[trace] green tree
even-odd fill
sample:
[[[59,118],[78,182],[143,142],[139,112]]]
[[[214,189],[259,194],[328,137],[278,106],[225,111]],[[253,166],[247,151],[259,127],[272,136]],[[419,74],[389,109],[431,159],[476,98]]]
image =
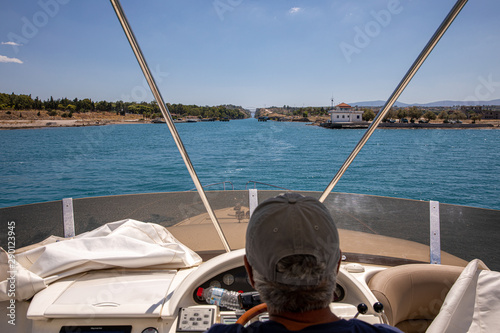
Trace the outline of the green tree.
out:
[[[94,105],[92,101],[88,98],[85,98],[85,99],[77,101],[76,104],[77,111],[86,112],[95,110],[94,109]]]
[[[444,110],[440,112],[438,116],[438,118],[443,120],[447,120],[449,119],[449,115],[447,111]]]
[[[400,120],[404,118],[408,115],[407,111],[404,109],[399,109],[397,113],[397,118]]]
[[[95,106],[96,110],[101,111],[111,111],[112,107],[112,104],[106,101],[99,101]]]
[[[472,120],[472,123],[476,123],[476,121],[480,121],[482,117],[481,114],[478,114],[474,112],[473,111],[470,115],[470,119]]]
[[[10,99],[9,95],[4,93],[0,93],[0,105],[4,105],[6,109],[10,104]]]
[[[365,109],[365,110],[362,116],[362,119],[366,121],[372,121],[375,117],[375,113],[370,109]]]
[[[13,94],[12,97],[13,102],[12,104],[16,110],[27,110],[32,109],[33,100],[31,99],[31,95],[17,95]]]
[[[41,100],[37,96],[33,102],[33,109],[40,110],[43,108],[43,104]]]
[[[419,109],[415,106],[411,106],[408,111],[408,115],[410,118],[411,122],[415,122],[414,121],[419,119],[422,115],[423,114],[422,110]]]
[[[463,112],[459,111],[455,111],[454,113],[453,111],[452,118],[456,120],[462,119],[460,120],[467,119],[467,117]]]
[[[430,111],[428,111],[422,116],[428,121],[434,120],[438,117],[437,116],[434,112]]]
[[[52,109],[56,109],[58,103],[55,101],[54,100],[52,96],[51,96],[49,100],[44,102],[44,106],[46,110]]]
[[[116,104],[113,107],[116,112],[117,115],[121,115],[124,116],[126,111],[126,109],[125,105],[123,101],[120,100],[114,103]]]

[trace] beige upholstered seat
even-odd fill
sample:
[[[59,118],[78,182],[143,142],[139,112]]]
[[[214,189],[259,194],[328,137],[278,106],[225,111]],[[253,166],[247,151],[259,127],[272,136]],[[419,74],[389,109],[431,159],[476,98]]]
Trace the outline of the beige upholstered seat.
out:
[[[403,331],[408,333],[419,332],[424,332],[438,313],[448,292],[463,270],[463,267],[441,265],[419,264],[412,264],[393,267],[380,272],[373,276],[370,280],[368,284],[375,296],[383,305],[390,324],[397,327]]]

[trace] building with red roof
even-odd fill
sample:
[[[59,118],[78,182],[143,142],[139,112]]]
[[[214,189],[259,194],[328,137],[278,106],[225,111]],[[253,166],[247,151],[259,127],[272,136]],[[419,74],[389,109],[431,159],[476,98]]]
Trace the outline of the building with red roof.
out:
[[[329,113],[331,116],[331,122],[334,123],[363,122],[362,116],[364,111],[359,111],[349,105],[345,103],[341,103],[336,105],[334,109],[330,110]]]

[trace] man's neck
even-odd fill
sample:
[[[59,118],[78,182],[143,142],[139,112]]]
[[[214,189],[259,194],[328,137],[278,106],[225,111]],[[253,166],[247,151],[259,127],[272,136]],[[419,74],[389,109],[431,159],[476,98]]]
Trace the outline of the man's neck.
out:
[[[285,312],[283,313],[270,313],[270,320],[278,322],[285,326],[288,330],[293,331],[297,331],[309,326],[314,325],[333,322],[340,320],[328,307],[323,309],[316,310],[300,313]]]

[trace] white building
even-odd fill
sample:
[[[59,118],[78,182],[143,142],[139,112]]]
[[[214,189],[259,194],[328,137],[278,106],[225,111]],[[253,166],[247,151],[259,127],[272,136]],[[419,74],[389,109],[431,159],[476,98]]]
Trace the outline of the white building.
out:
[[[331,114],[331,122],[334,123],[357,122],[363,122],[362,116],[364,112],[362,111],[355,111],[352,106],[345,103],[337,104],[334,109],[329,111],[329,114]]]

